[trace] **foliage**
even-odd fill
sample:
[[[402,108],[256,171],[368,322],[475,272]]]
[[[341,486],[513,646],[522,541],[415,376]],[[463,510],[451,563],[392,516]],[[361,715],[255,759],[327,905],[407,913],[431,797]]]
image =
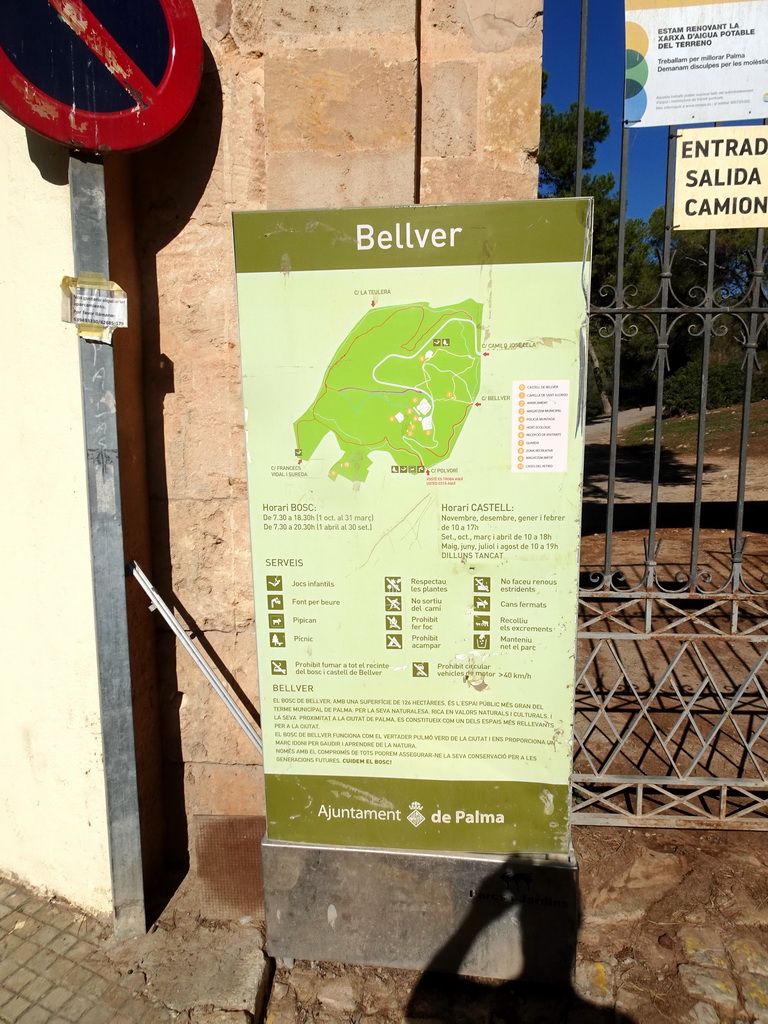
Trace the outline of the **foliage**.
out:
[[[697,413],[699,409],[702,374],[701,359],[696,359],[687,363],[670,376],[665,382],[664,397],[665,414],[675,416]],[[721,365],[710,363],[707,387],[707,409],[719,409],[741,403],[744,396],[744,374],[739,363],[732,362]],[[751,399],[755,401],[768,397],[768,382],[765,374],[757,372],[753,378]]]
[[[742,407],[740,403],[733,406],[707,413],[705,427],[708,448],[720,458],[738,458],[741,434]],[[682,454],[693,454],[696,450],[699,420],[697,414],[664,418],[662,430],[664,448]],[[751,403],[749,439],[751,454],[764,455],[768,436],[768,400],[762,400]],[[652,444],[654,439],[654,424],[652,420],[626,428],[621,435],[621,443],[630,446]]]
[[[752,267],[750,252],[754,249],[755,229],[718,230],[714,235],[712,256],[713,270],[713,287],[719,302],[737,301],[750,286]],[[671,255],[672,289],[681,302],[695,304],[701,301],[708,274],[710,232],[700,231],[674,231],[671,236]],[[665,210],[660,206],[651,215],[648,222],[648,242],[661,256],[665,226]]]
[[[596,162],[598,145],[607,139],[610,129],[608,116],[604,111],[585,108],[581,195],[593,197],[592,300],[596,306],[611,303],[617,281],[620,205],[614,174],[590,174]],[[570,197],[576,192],[576,151],[578,107],[574,102],[567,110],[557,112],[552,104],[543,103],[539,155],[539,193],[541,197]],[[605,325],[595,321],[590,337],[590,358],[592,371],[588,377],[587,414],[590,419],[610,410],[612,339],[601,338],[597,328]],[[649,263],[649,251],[646,239],[647,226],[643,220],[630,219],[625,222],[624,280],[638,293]],[[653,383],[649,369],[654,358],[644,336],[635,344],[624,345],[623,356],[631,393],[621,397],[632,403],[636,402],[641,391]]]
[[[697,306],[704,300],[710,275],[714,302],[726,309],[744,301],[745,294],[752,285],[753,253],[755,242],[755,229],[730,229],[711,233],[704,231],[672,231],[670,245],[671,287],[675,302]],[[711,343],[709,362],[707,408],[716,409],[741,402],[744,397],[743,370],[743,324],[735,317],[726,313],[717,316]],[[702,367],[700,331],[693,333],[686,328],[693,323],[684,317],[670,337],[669,362],[672,373],[665,382],[664,397],[665,411],[671,415],[698,412]],[[665,229],[664,208],[657,208],[649,219],[648,235],[650,243],[658,250],[660,261]],[[768,394],[765,374],[755,367],[751,400],[758,400]]]
[[[627,304],[636,307],[659,304],[660,275],[665,229],[665,210],[659,207],[648,220],[627,219],[624,226],[624,249],[622,260],[622,295],[617,297],[620,205],[613,173],[590,174],[596,163],[598,146],[610,135],[609,117],[604,111],[585,108],[582,187],[581,194],[594,197],[594,208],[591,294],[593,307]],[[577,103],[558,113],[550,103],[543,102],[539,159],[539,196],[574,196],[576,192]],[[639,313],[626,316],[621,345],[619,405],[625,408],[655,403],[657,340],[653,319]],[[681,316],[672,321],[666,356],[670,371],[665,385],[664,402],[667,409],[696,411],[701,377],[701,335],[692,316]],[[752,282],[751,252],[756,234],[748,229],[718,231],[712,238],[712,285],[716,301],[726,307],[741,301]],[[704,300],[708,277],[710,236],[708,231],[671,232],[671,306],[696,306]],[[736,317],[719,315],[710,350],[709,408],[741,401],[742,330]],[[591,418],[610,411],[615,343],[609,320],[594,315],[590,335],[590,372],[587,391],[587,415]],[[756,372],[753,395],[762,394],[763,375]]]
[[[595,163],[597,146],[608,138],[610,131],[608,115],[603,111],[584,108],[584,138],[582,161],[583,169],[581,195],[594,197],[593,246],[592,262],[593,278],[593,291],[616,282],[616,256],[618,245],[619,197],[615,194],[616,182],[613,173],[595,175],[588,173]],[[556,112],[552,104],[542,103],[541,138],[538,156],[540,197],[573,197],[576,190],[576,150],[578,107],[575,102],[566,111]],[[630,219],[626,225],[625,249],[630,277],[636,277],[645,262],[645,242],[646,226],[643,221]]]
[[[551,103],[543,103],[541,109],[541,128],[538,158],[539,168],[539,196],[573,196],[575,192],[577,154],[576,150],[578,107],[575,102],[565,111],[557,113]],[[582,164],[585,171],[591,169],[596,161],[596,147],[608,137],[610,130],[608,115],[602,111],[596,111],[586,108],[584,112],[584,142],[582,154]],[[546,72],[542,88],[546,89]]]

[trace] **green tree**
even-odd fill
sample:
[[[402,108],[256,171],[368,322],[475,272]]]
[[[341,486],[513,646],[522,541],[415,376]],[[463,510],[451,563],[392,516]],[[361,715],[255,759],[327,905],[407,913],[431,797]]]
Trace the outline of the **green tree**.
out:
[[[752,284],[752,257],[756,241],[754,229],[718,230],[714,235],[712,270],[714,297],[719,304],[727,306],[739,303]],[[710,232],[701,230],[673,231],[671,235],[671,285],[677,300],[683,305],[696,305],[702,302],[708,275]],[[660,206],[651,214],[648,224],[648,240],[660,255],[663,246],[665,226],[665,210]]]
[[[610,134],[609,117],[604,111],[585,108],[581,195],[593,197],[592,300],[596,306],[608,304],[618,281],[618,256],[620,201],[616,191],[616,182],[613,173],[590,174],[597,160],[597,148]],[[567,110],[558,112],[551,103],[542,104],[540,145],[538,153],[539,173],[539,196],[544,197],[567,197],[576,195],[576,177],[578,106],[574,102]],[[649,270],[649,250],[646,222],[630,218],[625,224],[625,241],[623,259],[624,283],[632,288],[638,302],[650,291]],[[611,341],[600,337],[595,327],[589,336],[589,355],[592,368],[587,412],[612,412],[609,398]],[[647,391],[651,377],[648,347],[652,342],[643,326],[636,337],[625,342],[622,352],[629,364],[631,387],[628,402],[637,403],[636,393]]]
[[[557,112],[551,103],[542,103],[541,116],[540,145],[538,153],[539,175],[539,196],[573,196],[575,192],[577,153],[576,149],[578,118],[578,107],[575,102],[565,111]],[[582,167],[588,172],[596,163],[596,147],[608,138],[611,131],[607,113],[584,108],[584,142],[582,154]],[[543,92],[546,90],[547,72],[543,76]]]
[[[620,204],[613,173],[593,174],[599,147],[610,136],[609,116],[602,110],[584,109],[583,169],[581,194],[594,198],[591,296],[593,309],[618,305],[641,307],[649,302],[657,305],[665,227],[665,208],[657,208],[648,220],[626,219],[623,252],[619,253]],[[683,311],[687,307],[694,309],[704,301],[709,267],[709,231],[685,231],[671,234],[671,306],[682,311],[673,317],[667,352],[668,368],[665,402],[670,408],[690,407],[700,386],[702,369],[701,318]],[[755,231],[748,229],[718,231],[714,237],[713,266],[713,299],[725,310],[715,318],[709,360],[711,384],[708,404],[730,401],[743,378],[743,322],[726,311],[743,303],[752,284]],[[542,102],[540,149],[538,155],[540,197],[569,197],[576,193],[577,132],[578,108],[575,102],[565,111],[556,111],[552,103]],[[620,405],[626,407],[654,402],[657,379],[657,337],[651,319],[640,314],[627,317],[621,344]],[[589,338],[589,356],[593,372],[588,383],[588,414],[610,413],[614,339],[600,336],[599,327],[610,327],[610,319],[594,316]],[[766,374],[756,365],[752,397],[768,392]],[[616,295],[621,260],[622,295]]]
[[[711,237],[709,231],[672,231],[670,237],[671,305],[689,306],[694,309],[704,303],[707,308],[712,302],[722,310],[713,318],[707,366],[703,367],[702,329],[701,317],[694,314],[678,317],[669,342],[669,374],[665,382],[664,397],[665,413],[672,415],[698,412],[703,374],[707,376],[707,409],[739,404],[744,400],[745,384],[744,344],[747,319],[737,315],[739,306],[751,304],[749,292],[753,285],[753,277],[756,234],[754,229],[717,230]],[[660,254],[663,246],[665,229],[665,210],[658,207],[649,218],[649,241]],[[768,397],[768,376],[761,360],[753,365],[751,400],[756,401]],[[706,290],[711,271],[712,293],[707,297]],[[758,334],[759,346],[764,349],[765,337]],[[733,307],[734,316],[726,312]]]

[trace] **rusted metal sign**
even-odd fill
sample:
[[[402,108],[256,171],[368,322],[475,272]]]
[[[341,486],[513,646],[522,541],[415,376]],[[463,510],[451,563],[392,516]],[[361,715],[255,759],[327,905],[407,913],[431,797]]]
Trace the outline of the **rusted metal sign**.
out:
[[[9,0],[0,19],[0,107],[31,130],[70,147],[97,152],[136,150],[158,141],[175,129],[190,110],[200,84],[203,41],[192,0],[97,0]]]

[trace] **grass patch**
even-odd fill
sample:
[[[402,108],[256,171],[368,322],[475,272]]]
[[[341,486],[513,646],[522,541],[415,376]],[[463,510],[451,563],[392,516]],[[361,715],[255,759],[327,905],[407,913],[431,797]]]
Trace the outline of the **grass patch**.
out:
[[[706,417],[705,444],[708,454],[737,458],[739,450],[741,423],[741,405],[708,411]],[[662,443],[664,448],[677,454],[695,454],[698,429],[698,415],[664,418],[662,425]],[[751,455],[768,455],[768,399],[751,403],[750,414],[749,449]],[[632,426],[621,432],[620,445],[653,445],[653,421]]]

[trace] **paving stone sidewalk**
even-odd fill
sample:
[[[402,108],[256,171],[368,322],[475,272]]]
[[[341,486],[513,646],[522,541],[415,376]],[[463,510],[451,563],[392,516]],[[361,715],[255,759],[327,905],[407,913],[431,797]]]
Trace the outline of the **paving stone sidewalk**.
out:
[[[301,961],[279,967],[273,984],[264,954],[261,927],[249,917],[234,921],[209,920],[202,916],[194,878],[189,878],[148,935],[126,943],[111,943],[108,929],[60,901],[40,898],[0,877],[0,1024],[259,1024],[302,1024],[541,1024],[768,1024],[768,837],[763,833],[715,833],[582,828],[576,831],[583,917],[573,987],[566,992],[532,990],[441,975],[431,981],[414,972]]]
[[[0,878],[0,1023],[5,1024],[250,1024],[260,1018],[269,980],[260,929],[250,918],[235,922],[206,922],[194,911],[195,902],[188,893],[172,903],[148,935],[116,945],[105,925],[59,900],[41,898],[6,879]]]

